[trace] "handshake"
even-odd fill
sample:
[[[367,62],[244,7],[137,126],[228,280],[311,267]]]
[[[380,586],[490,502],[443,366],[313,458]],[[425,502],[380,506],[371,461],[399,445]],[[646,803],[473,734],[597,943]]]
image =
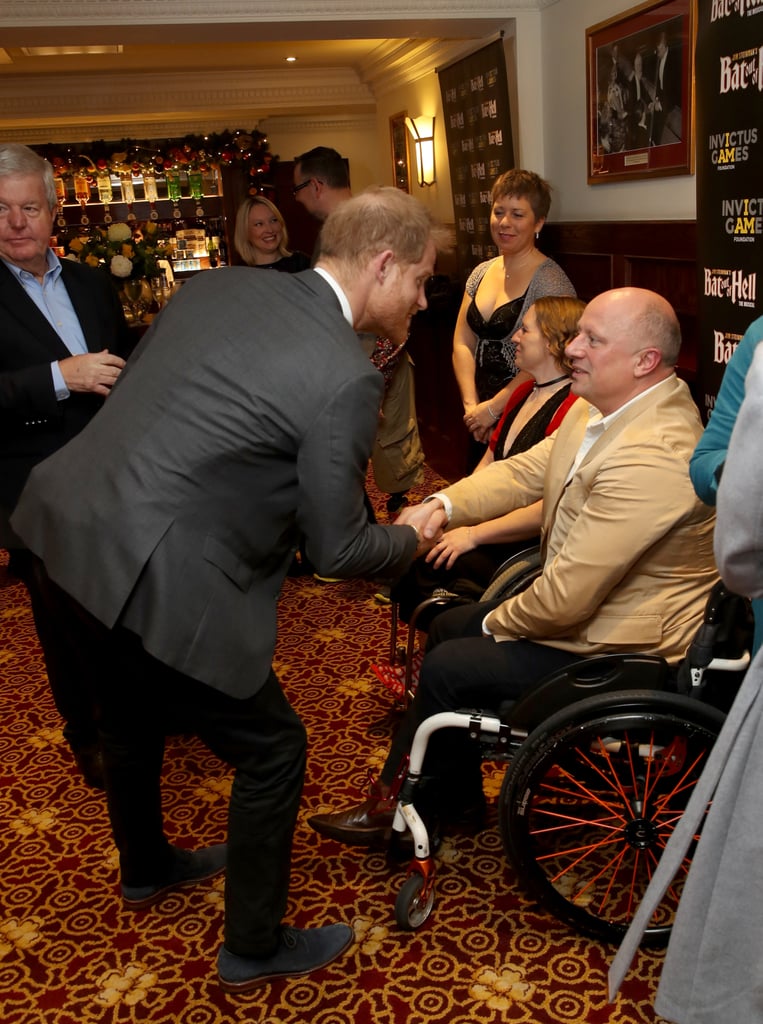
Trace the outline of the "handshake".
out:
[[[432,498],[418,505],[410,506],[403,509],[395,520],[394,525],[411,525],[417,530],[419,537],[419,544],[415,555],[419,556],[430,550],[440,539],[448,522],[448,514],[439,498]]]

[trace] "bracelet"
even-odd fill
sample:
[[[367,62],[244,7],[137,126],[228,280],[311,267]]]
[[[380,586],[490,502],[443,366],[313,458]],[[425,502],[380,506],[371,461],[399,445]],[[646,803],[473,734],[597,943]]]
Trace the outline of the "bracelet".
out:
[[[417,547],[421,544],[421,537],[420,532],[416,526],[411,523],[405,525],[409,525],[414,531],[416,537]]]
[[[498,414],[494,413],[489,402],[486,406],[488,412],[492,417],[495,423],[500,417],[501,413],[499,412]]]

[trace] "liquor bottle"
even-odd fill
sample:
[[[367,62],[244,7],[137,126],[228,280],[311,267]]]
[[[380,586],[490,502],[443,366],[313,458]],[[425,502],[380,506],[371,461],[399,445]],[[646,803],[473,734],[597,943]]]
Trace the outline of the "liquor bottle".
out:
[[[82,211],[81,222],[84,225],[89,224],[89,219],[85,211],[90,198],[90,187],[87,174],[83,172],[77,172],[74,176],[74,188],[76,200],[80,203]]]
[[[144,192],[146,200],[148,200],[150,205],[150,210],[149,219],[153,221],[158,220],[158,212],[156,211],[155,204],[158,199],[158,192],[156,178],[153,172],[146,171],[143,176]]]

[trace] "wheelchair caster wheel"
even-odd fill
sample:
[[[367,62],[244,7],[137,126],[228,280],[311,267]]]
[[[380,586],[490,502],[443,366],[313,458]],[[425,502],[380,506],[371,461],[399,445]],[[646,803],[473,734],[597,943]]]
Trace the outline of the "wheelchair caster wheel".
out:
[[[417,929],[429,918],[434,902],[434,890],[432,885],[424,896],[422,893],[425,885],[425,879],[419,874],[412,874],[407,878],[398,895],[395,905],[395,915],[398,926],[403,930],[412,931]]]

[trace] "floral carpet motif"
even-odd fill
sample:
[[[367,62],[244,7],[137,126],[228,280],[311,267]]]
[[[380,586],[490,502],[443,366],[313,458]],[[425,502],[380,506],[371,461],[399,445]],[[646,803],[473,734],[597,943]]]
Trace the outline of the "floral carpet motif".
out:
[[[294,842],[288,923],[304,926],[343,920],[354,926],[355,944],[343,958],[313,976],[269,982],[248,995],[226,995],[217,984],[214,962],[221,939],[222,879],[165,896],[155,907],[139,913],[123,910],[118,894],[117,858],[110,836],[103,794],[86,787],[77,774],[49,693],[25,591],[7,575],[0,556],[0,812],[2,816],[0,884],[0,1018],[4,1024],[394,1024],[655,1024],[652,1003],[663,954],[641,951],[615,1005],[606,1002],[606,974],[614,949],[576,935],[534,905],[511,878],[494,817],[502,767],[485,767],[485,783],[492,815],[480,835],[447,838],[439,850],[435,910],[419,931],[403,932],[395,924],[394,905],[407,865],[390,861],[383,852],[344,848],[313,833],[304,822],[310,813],[347,804],[363,793],[369,768],[379,769],[399,712],[369,666],[387,653],[390,611],[373,599],[377,586],[366,580],[323,585],[309,576],[286,579],[280,601],[280,636],[274,664],[285,691],[307,725],[310,744],[307,778]],[[197,741],[179,738],[168,743],[164,774],[165,827],[171,840],[189,848],[224,841],[230,772]],[[430,475],[416,494],[432,492]],[[373,501],[382,509],[381,496],[368,484]]]

